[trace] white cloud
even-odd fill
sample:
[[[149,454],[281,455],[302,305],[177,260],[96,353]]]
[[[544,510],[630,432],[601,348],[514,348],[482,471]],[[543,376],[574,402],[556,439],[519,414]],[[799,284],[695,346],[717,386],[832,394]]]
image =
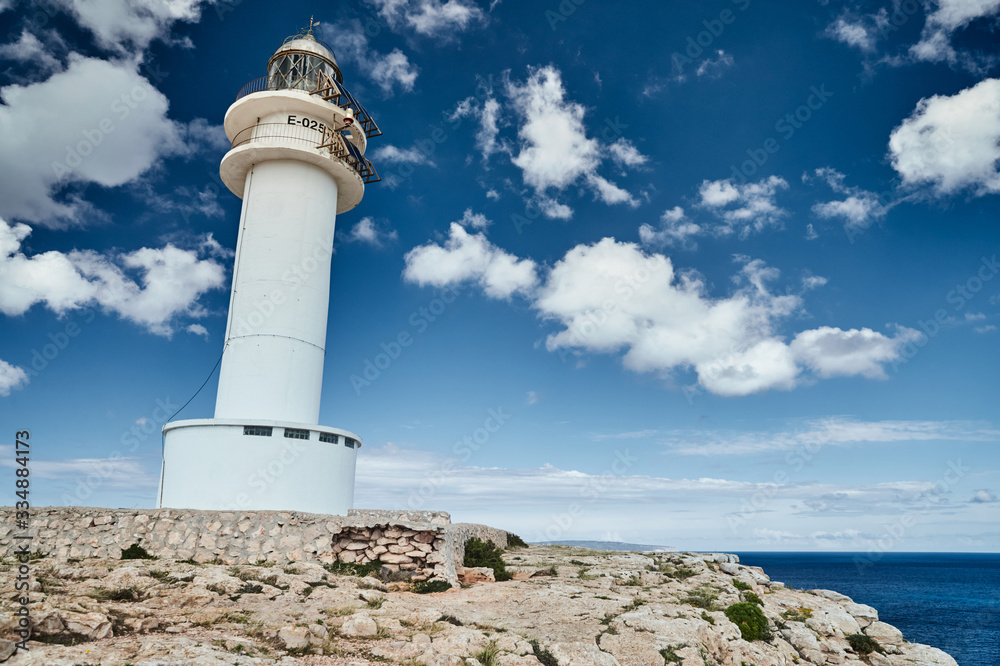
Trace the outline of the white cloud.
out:
[[[185,329],[185,331],[194,335],[202,336],[207,339],[209,338],[209,333],[206,327],[202,326],[204,325],[194,323],[189,325]]]
[[[393,241],[398,238],[397,232],[386,224],[378,223],[370,216],[366,216],[355,224],[347,238],[348,242],[362,242],[377,247],[382,247],[385,243]]]
[[[485,229],[493,223],[486,216],[480,213],[474,213],[471,208],[467,208],[463,213],[463,217],[457,222],[465,227],[470,227],[478,229]]]
[[[572,185],[584,182],[605,204],[624,203],[635,207],[638,203],[631,195],[596,173],[602,161],[602,153],[598,141],[587,136],[583,121],[585,109],[582,105],[565,99],[565,92],[559,71],[550,66],[531,70],[527,81],[522,85],[508,80],[506,90],[514,109],[522,119],[518,134],[520,141],[519,152],[511,158],[512,163],[521,169],[525,183],[534,189],[539,200],[552,202],[549,206],[543,206],[543,212],[549,217],[567,217],[571,212],[565,205],[551,199],[550,190],[561,191]]]
[[[62,68],[60,61],[52,55],[52,49],[44,44],[33,34],[25,28],[16,42],[0,45],[0,58],[30,64],[33,70],[32,74],[42,73],[47,74],[54,72]]]
[[[484,164],[488,162],[490,157],[495,153],[507,150],[506,146],[498,141],[501,105],[491,94],[480,104],[473,96],[460,101],[455,110],[450,116],[452,123],[460,118],[471,117],[479,120],[479,127],[475,134],[476,145],[480,152]]]
[[[815,455],[824,447],[837,447],[873,443],[896,443],[937,441],[960,442],[1000,442],[1000,431],[981,423],[954,421],[862,421],[845,417],[829,417],[804,421],[791,430],[772,432],[701,431],[694,437],[679,432],[665,433],[664,439],[672,454],[699,456],[721,456],[748,455],[804,449]]]
[[[392,163],[404,163],[433,165],[433,163],[426,154],[414,147],[406,149],[401,149],[391,144],[378,147],[374,152],[373,157],[378,161]]]
[[[992,503],[997,502],[997,496],[987,489],[976,490],[971,500],[973,503]]]
[[[922,339],[922,335],[915,330],[900,327],[895,337],[890,337],[867,328],[844,330],[832,327],[823,327],[798,333],[789,347],[799,361],[809,367],[820,377],[847,376],[859,375],[871,378],[886,379],[884,364],[899,359],[902,347],[908,342],[913,343]]]
[[[476,24],[485,23],[485,15],[479,7],[469,0],[382,0],[367,0],[379,13],[394,31],[411,30],[420,35],[442,39],[452,37]]]
[[[814,170],[815,176],[825,181],[835,193],[846,195],[844,199],[814,204],[811,211],[820,218],[829,219],[842,219],[846,229],[864,230],[875,222],[884,218],[895,204],[883,204],[876,193],[856,187],[849,187],[844,184],[845,176],[834,169],[827,167]],[[810,179],[808,173],[803,180]]]
[[[997,326],[991,324],[987,325],[975,327],[974,326],[973,331],[978,334],[984,334],[996,331],[997,330]]]
[[[683,208],[676,205],[673,209],[668,209],[661,216],[659,229],[647,224],[641,225],[639,231],[640,240],[645,245],[656,247],[677,247],[687,249],[695,249],[696,245],[693,238],[704,233],[704,229],[700,226],[687,218]]]
[[[826,35],[850,46],[855,47],[864,52],[873,52],[877,41],[877,28],[871,18],[866,19],[851,15],[848,11],[826,28]]]
[[[412,91],[419,71],[417,67],[408,61],[408,57],[397,48],[386,54],[377,51],[370,47],[364,28],[358,19],[340,20],[334,25],[322,24],[318,28],[322,36],[332,44],[341,63],[350,62],[355,69],[372,80],[382,91],[384,95],[391,96],[397,87],[406,93]]]
[[[1000,156],[1000,79],[987,79],[952,96],[935,96],[919,100],[913,113],[892,131],[889,142],[889,152],[893,166],[907,186],[930,185],[937,195],[946,195],[969,189],[974,196],[1000,192],[1000,173],[996,167]]]
[[[640,153],[636,147],[627,139],[623,137],[617,140],[608,147],[609,152],[616,163],[623,166],[640,166],[648,162],[648,157]]]
[[[722,50],[716,50],[716,58],[707,58],[700,62],[695,74],[700,77],[706,75],[713,76],[717,76],[721,75],[721,71],[733,65],[735,60],[732,55],[728,54]]]
[[[699,192],[701,198],[700,206],[709,210],[722,220],[722,224],[716,226],[713,230],[717,235],[726,235],[737,232],[740,238],[746,238],[753,232],[759,232],[770,226],[777,226],[787,212],[776,205],[775,199],[778,190],[788,188],[788,184],[782,177],[773,176],[755,183],[735,183],[730,179],[714,181],[704,180],[700,187]]]
[[[477,281],[490,297],[503,299],[509,298],[516,292],[527,293],[533,288],[537,280],[535,263],[529,259],[519,259],[490,243],[482,233],[470,234],[457,221],[450,224],[450,236],[443,246],[432,242],[412,249],[405,256],[404,279],[420,285],[445,286],[470,281]]]
[[[0,88],[0,127],[9,128],[0,133],[0,169],[5,175],[0,181],[0,216],[56,227],[83,223],[91,208],[77,197],[59,195],[66,185],[92,183],[110,188],[134,181],[169,155],[190,156],[212,131],[203,119],[186,126],[166,118],[168,100],[129,64],[70,55],[68,68],[41,82]]]
[[[526,404],[531,405],[537,404],[540,400],[540,397],[537,392],[533,391],[528,391],[526,398]]]
[[[29,256],[20,251],[21,242],[32,230],[25,224],[10,225],[0,218],[0,311],[9,316],[19,316],[36,304],[42,304],[58,315],[94,303],[159,335],[172,335],[174,321],[181,316],[203,316],[205,312],[198,302],[202,293],[225,286],[225,271],[220,264],[210,259],[199,259],[197,252],[180,249],[170,244],[158,249],[145,248],[111,257],[88,251],[75,250],[68,253],[51,251]],[[138,281],[128,277],[127,272],[139,274]]]
[[[813,240],[818,239],[819,235],[816,231],[812,223],[808,223],[806,226],[805,240]]]
[[[925,0],[925,6],[928,12],[925,25],[919,42],[911,47],[909,54],[918,60],[936,62],[945,61],[953,65],[961,59],[950,42],[954,33],[979,18],[991,16],[1000,11],[1000,0]],[[962,58],[967,66],[973,64],[966,58]]]
[[[29,382],[29,378],[27,373],[23,368],[12,365],[0,359],[0,396],[5,397],[9,396],[12,390],[20,388]]]
[[[176,21],[192,23],[199,21],[203,0],[102,0],[98,2],[87,0],[54,0],[54,4],[60,5],[76,19],[80,25],[92,32],[101,47],[122,52],[132,49],[143,50],[153,41],[158,39],[171,43],[170,30]]]

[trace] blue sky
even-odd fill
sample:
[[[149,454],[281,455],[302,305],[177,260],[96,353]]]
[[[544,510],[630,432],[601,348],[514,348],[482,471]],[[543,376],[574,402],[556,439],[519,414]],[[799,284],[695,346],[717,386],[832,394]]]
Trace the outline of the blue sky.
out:
[[[269,54],[313,17],[338,58],[346,83],[384,130],[367,152],[382,177],[357,209],[338,217],[321,422],[361,434],[356,506],[448,510],[456,520],[490,523],[535,540],[598,538],[722,550],[997,551],[1000,480],[998,401],[1000,84],[996,39],[1000,1],[964,0],[793,3],[738,0],[630,3],[627,10],[585,0],[533,3],[463,0],[369,0],[316,4],[148,0],[84,6],[67,0],[0,2],[0,396],[4,432],[31,429],[35,503],[152,507],[160,462],[160,427],[201,385],[221,354],[240,203],[218,179],[218,162],[229,146],[220,124],[238,89],[264,73]],[[217,380],[215,375],[177,418],[211,417]],[[13,482],[0,491],[13,502]]]

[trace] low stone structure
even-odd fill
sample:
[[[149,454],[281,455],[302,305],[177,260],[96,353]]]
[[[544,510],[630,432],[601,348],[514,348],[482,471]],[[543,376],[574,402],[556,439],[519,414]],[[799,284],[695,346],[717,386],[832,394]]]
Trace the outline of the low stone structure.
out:
[[[149,510],[64,507],[33,508],[30,531],[32,550],[53,555],[61,559],[118,558],[123,550],[136,543],[155,557],[200,562],[218,561],[227,564],[249,564],[266,561],[281,564],[306,561],[364,563],[379,562],[393,570],[409,572],[417,580],[438,577],[457,583],[456,566],[462,566],[465,540],[474,536],[506,548],[507,532],[482,525],[451,523],[448,512],[351,510],[347,517],[278,511],[204,511],[169,509]],[[0,548],[10,552],[14,539],[14,509],[3,506],[0,510]]]

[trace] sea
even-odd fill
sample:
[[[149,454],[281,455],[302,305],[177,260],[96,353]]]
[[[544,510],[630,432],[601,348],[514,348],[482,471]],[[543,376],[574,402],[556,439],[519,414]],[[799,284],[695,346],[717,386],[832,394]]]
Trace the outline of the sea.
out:
[[[849,596],[856,602],[870,605],[877,609],[881,620],[899,628],[907,640],[940,648],[954,657],[960,666],[1000,666],[1000,554],[958,553],[879,553],[874,556],[864,553],[770,552],[738,552],[742,564],[762,567],[771,578],[797,589],[830,589]]]

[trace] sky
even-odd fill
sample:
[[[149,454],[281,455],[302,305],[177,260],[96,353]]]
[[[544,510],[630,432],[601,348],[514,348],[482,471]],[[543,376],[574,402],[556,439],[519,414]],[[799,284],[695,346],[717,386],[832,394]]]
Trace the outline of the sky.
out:
[[[997,551],[1000,546],[1000,428],[997,417],[1000,325],[1000,52],[1000,0],[634,2],[624,6],[590,1],[372,0],[315,3],[190,0],[0,0],[0,461],[9,470],[0,497],[14,503],[14,432],[30,429],[33,503],[138,508],[155,506],[163,424],[190,400],[176,419],[212,417],[241,203],[219,180],[217,165],[229,147],[221,121],[242,85],[265,74],[269,55],[312,18],[336,54],[346,84],[381,127],[366,153],[381,176],[356,209],[338,216],[320,423],[359,433],[356,507],[449,511],[453,520],[502,526],[530,541],[604,539],[711,550],[936,551]]]

